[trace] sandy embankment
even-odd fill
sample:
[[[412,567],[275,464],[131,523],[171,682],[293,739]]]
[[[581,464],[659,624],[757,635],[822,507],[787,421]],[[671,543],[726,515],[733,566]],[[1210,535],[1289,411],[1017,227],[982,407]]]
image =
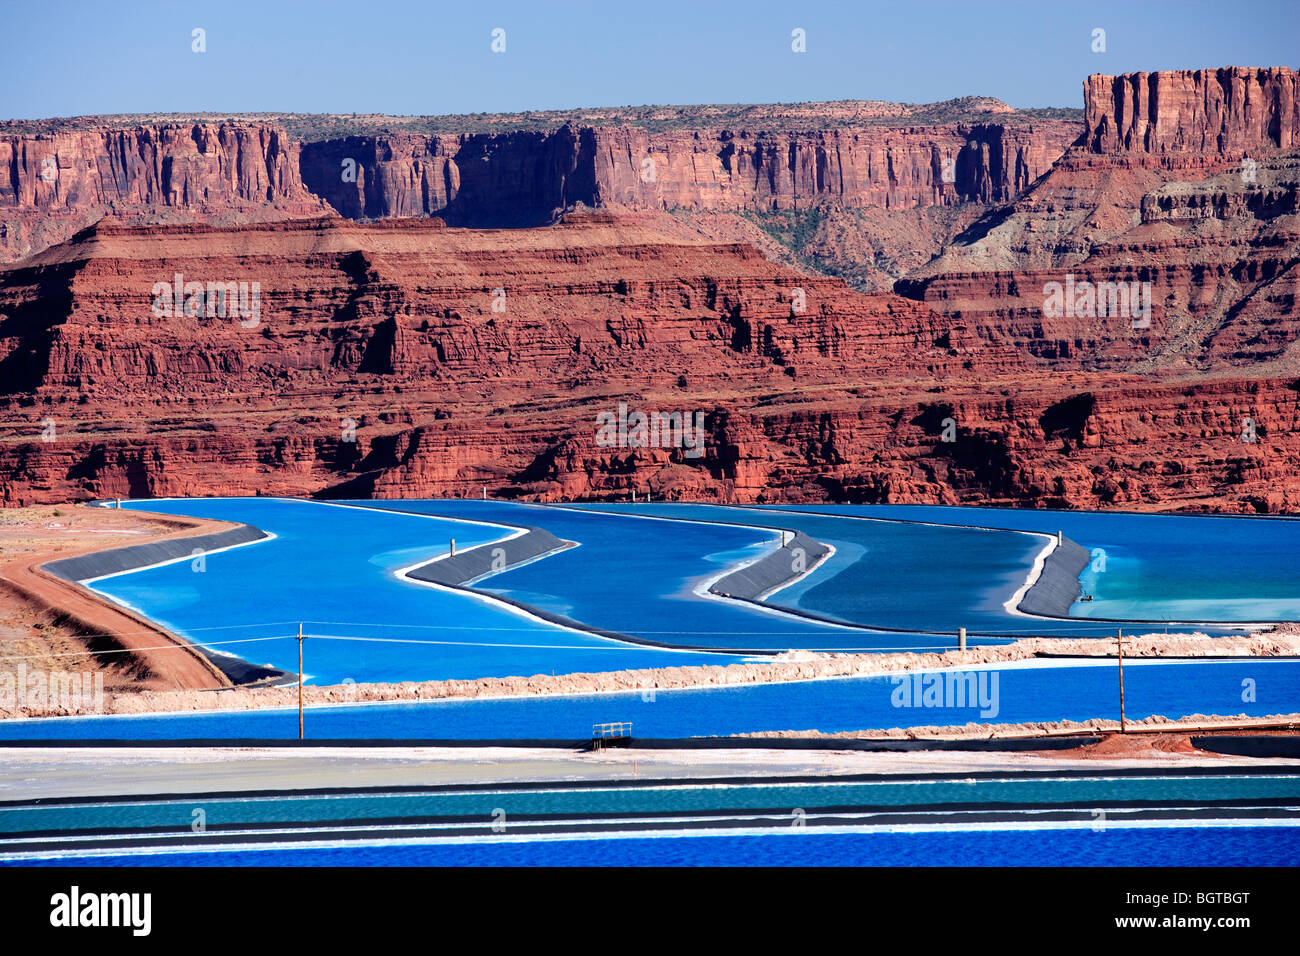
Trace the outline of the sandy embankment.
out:
[[[743,733],[730,735],[737,738],[764,738],[846,740],[901,739],[916,740],[976,737],[991,739],[1014,737],[1062,737],[1088,735],[1108,737],[1120,734],[1119,718],[1094,718],[1083,721],[1063,720],[1057,721],[989,724],[972,722],[964,725],[938,725],[836,732],[809,730]],[[1156,715],[1138,720],[1126,720],[1126,734],[1142,736],[1152,742],[1171,733],[1184,737],[1191,733],[1240,732],[1268,732],[1300,729],[1300,713],[1270,715],[1262,717],[1196,714],[1174,719]],[[1148,743],[1135,745],[1140,749],[1153,745]]]
[[[907,670],[973,665],[1031,659],[1042,653],[1104,657],[1115,649],[1113,643],[1094,639],[1076,640],[1033,638],[1006,645],[940,653],[852,654],[820,654],[793,652],[765,662],[633,670],[601,673],[394,683],[350,684],[304,688],[304,701],[308,706],[373,701],[405,701],[564,694],[586,694],[619,691],[729,686],[849,676],[869,676]],[[152,691],[106,694],[105,711],[112,714],[219,709],[250,709],[297,706],[297,685],[286,687],[234,688],[218,692]],[[1300,631],[1217,638],[1200,635],[1150,635],[1125,639],[1125,655],[1135,657],[1190,656],[1275,656],[1300,654]]]
[[[711,749],[611,749],[599,752],[517,747],[434,748],[430,747],[223,747],[0,748],[0,788],[12,799],[25,800],[209,792],[228,793],[368,787],[420,787],[554,783],[563,787],[606,782],[770,779],[774,777],[833,780],[840,775],[988,774],[1085,771],[1186,769],[1199,766],[1225,771],[1236,762],[1294,772],[1296,760],[1227,757],[1200,751],[1172,752],[1153,740],[1151,749],[1138,753],[1114,753],[1114,745],[1100,744],[1088,750],[1040,752],[921,750],[908,752],[835,750]]]
[[[230,682],[209,660],[180,638],[140,616],[40,569],[47,562],[111,548],[223,531],[236,526],[226,522],[155,515],[117,509],[39,506],[0,510],[0,659],[0,670],[14,672],[21,661],[29,672],[102,671],[106,691],[128,692],[178,687],[193,690],[230,686]]]

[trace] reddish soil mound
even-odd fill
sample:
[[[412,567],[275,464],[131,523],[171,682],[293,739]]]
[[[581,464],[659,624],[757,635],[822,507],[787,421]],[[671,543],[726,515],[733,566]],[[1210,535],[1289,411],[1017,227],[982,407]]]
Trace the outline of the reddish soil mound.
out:
[[[1110,733],[1104,735],[1098,742],[1068,749],[1037,751],[1035,755],[1064,759],[1115,759],[1148,757],[1160,754],[1223,757],[1222,755],[1199,750],[1192,745],[1188,734],[1174,733],[1146,734],[1126,734]]]

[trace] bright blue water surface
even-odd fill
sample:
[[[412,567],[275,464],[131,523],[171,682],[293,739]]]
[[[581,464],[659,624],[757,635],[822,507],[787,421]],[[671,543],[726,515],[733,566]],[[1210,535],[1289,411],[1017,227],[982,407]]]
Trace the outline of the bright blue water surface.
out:
[[[1096,636],[1115,633],[1113,626],[1027,617],[1003,606],[1026,583],[1038,554],[1050,543],[1046,537],[1011,531],[949,526],[766,509],[663,503],[637,504],[637,513],[728,522],[770,522],[797,529],[836,549],[814,572],[767,598],[767,603],[859,625],[936,632],[928,640],[935,648],[955,648],[957,628],[967,627],[971,645],[1004,642],[975,636],[979,633]],[[911,643],[910,636],[898,642],[867,632],[859,643],[877,649]],[[631,506],[583,506],[599,513],[624,512]]]
[[[813,729],[825,732],[912,726],[1118,717],[1117,669],[1113,662],[1085,666],[1045,667],[1004,667],[997,670],[996,713],[984,714],[979,707],[894,706],[900,687],[887,677],[840,679],[733,687],[577,696],[429,702],[414,704],[369,704],[307,709],[305,725],[308,738],[541,739],[577,740],[589,737],[593,723],[632,720],[635,737],[657,738]],[[1202,714],[1261,716],[1294,712],[1300,697],[1300,661],[1254,660],[1212,662],[1125,662],[1126,713],[1131,720],[1153,715],[1171,718]],[[0,739],[51,739],[296,738],[297,710],[55,718],[0,721]]]
[[[467,678],[608,670],[706,663],[734,663],[735,657],[682,653],[632,646],[549,624],[500,604],[451,590],[424,586],[396,578],[393,571],[444,554],[452,537],[463,548],[504,537],[510,531],[462,521],[289,499],[235,498],[231,499],[177,499],[124,503],[129,508],[249,523],[275,535],[275,539],[207,555],[200,573],[189,560],[97,580],[93,589],[138,610],[182,636],[249,660],[297,672],[297,643],[291,637],[300,621],[306,622],[305,669],[313,683],[330,683]],[[738,531],[734,539],[760,537],[753,532]],[[247,642],[274,635],[280,639]]]
[[[758,557],[779,545],[779,533],[735,525],[736,512],[723,518],[733,525],[693,521],[656,520],[644,515],[496,502],[451,501],[377,501],[368,504],[416,513],[540,526],[560,538],[581,542],[581,546],[491,577],[476,586],[590,625],[639,638],[675,645],[785,650],[792,647],[826,649],[931,649],[956,643],[926,635],[865,632],[697,595],[693,588],[741,561]],[[1011,564],[1024,552],[1023,536],[993,533],[1004,540],[986,545],[985,552]],[[955,533],[950,529],[931,529],[928,543],[907,541],[908,549],[944,548],[938,537]],[[739,513],[750,524],[762,524],[761,513]],[[972,581],[966,578],[952,584],[959,595]],[[1023,582],[1033,558],[1024,562],[1018,579]],[[988,532],[956,532],[964,536],[988,536]],[[692,508],[678,516],[696,515]]]
[[[1021,582],[1042,540],[1008,532],[864,521],[788,510],[649,505],[634,515],[478,501],[395,502],[364,507],[257,498],[134,502],[131,507],[248,522],[276,534],[275,539],[208,555],[201,573],[188,561],[99,580],[94,586],[199,642],[218,642],[225,651],[292,670],[296,663],[295,621],[307,621],[306,670],[318,682],[461,678],[734,662],[736,657],[631,646],[548,624],[488,599],[399,580],[393,571],[442,553],[450,536],[466,547],[497,539],[508,532],[481,522],[540,525],[580,546],[489,578],[480,587],[598,626],[663,641],[780,648],[934,646],[935,637],[845,628],[696,595],[698,583],[774,545],[772,532],[700,521],[655,520],[647,513],[795,524],[837,546],[837,555],[782,596],[793,605],[846,619],[994,627],[1008,620],[1001,603]],[[637,694],[311,709],[307,732],[314,737],[581,738],[593,723],[632,719],[638,737],[669,737],[799,729],[831,731],[915,725],[1083,719],[1115,713],[1114,668],[1001,669],[995,707],[893,707],[894,684],[883,678],[658,693],[651,701]],[[1246,573],[1262,573],[1266,590],[1282,588],[1290,572],[1278,571],[1295,522],[873,506],[848,512],[1043,530],[1059,526],[1082,544],[1108,548],[1107,580],[1123,575],[1111,555],[1174,546],[1148,540],[1154,529],[1169,527],[1185,552],[1241,538],[1250,554]],[[1296,663],[1258,662],[1133,664],[1127,686],[1130,716],[1290,712],[1300,698]],[[280,712],[0,722],[0,737],[284,737],[297,732],[294,716]],[[1256,700],[1241,701],[1244,681],[1257,684]],[[281,634],[265,642],[224,643]]]
[[[1295,866],[1300,860],[1300,828],[1273,827],[1183,828],[1088,830],[822,834],[807,830],[752,836],[700,836],[385,847],[355,847],[67,858],[37,864],[63,866],[410,866],[737,866],[746,865],[833,866]]]
[[[1145,616],[1157,611],[1259,618],[1300,608],[1295,521],[1002,511],[993,509],[851,506],[763,509],[661,504],[580,509],[473,501],[360,502],[361,507],[277,499],[198,499],[130,503],[130,507],[250,522],[277,535],[276,539],[208,556],[203,574],[186,562],[105,578],[93,586],[195,640],[221,643],[221,650],[292,671],[296,665],[296,644],[288,637],[300,619],[316,639],[307,645],[307,672],[318,682],[464,678],[607,670],[735,660],[729,657],[632,647],[542,622],[488,600],[398,580],[393,571],[440,554],[453,536],[466,548],[506,534],[481,522],[538,525],[580,546],[485,579],[477,587],[592,626],[671,645],[774,649],[941,649],[953,646],[957,627],[968,627],[972,643],[1006,641],[974,635],[1040,633],[1109,636],[1114,624],[1026,618],[1002,606],[1025,581],[1044,539],[1015,532],[855,519],[853,515],[1052,531],[1056,525],[1106,558],[1083,577],[1098,600],[1074,605],[1076,614]],[[714,522],[780,523],[799,527],[837,549],[824,565],[769,600],[842,622],[903,629],[897,632],[841,626],[700,596],[696,590],[735,563],[758,556],[776,545],[772,531]],[[225,643],[273,634],[285,637],[262,643]],[[1252,581],[1258,581],[1259,601],[1244,603]],[[1231,574],[1207,554],[1232,560]]]

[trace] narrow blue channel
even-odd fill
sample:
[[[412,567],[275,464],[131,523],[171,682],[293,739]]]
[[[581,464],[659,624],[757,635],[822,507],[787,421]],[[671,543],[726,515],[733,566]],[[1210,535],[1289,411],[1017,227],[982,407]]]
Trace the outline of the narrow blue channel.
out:
[[[991,706],[959,706],[944,685],[940,696],[902,698],[903,686],[888,677],[841,679],[721,688],[647,691],[588,696],[354,705],[308,709],[305,723],[309,739],[412,738],[439,739],[589,739],[593,723],[632,721],[634,737],[667,738],[792,730],[842,731],[935,725],[1118,718],[1117,670],[1113,662],[1086,666],[999,668],[975,680]],[[1247,659],[1211,662],[1127,662],[1124,671],[1127,715],[1132,720],[1154,715],[1175,718],[1200,714],[1263,716],[1294,712],[1300,697],[1300,661]],[[170,715],[53,718],[0,721],[0,739],[75,739],[296,738],[297,711],[288,709]]]
[[[64,858],[37,862],[46,866],[779,866],[984,866],[1295,866],[1300,860],[1300,827],[1187,827],[1148,829],[932,832],[910,833],[821,834],[809,830],[749,836],[699,836],[384,847],[350,847]]]

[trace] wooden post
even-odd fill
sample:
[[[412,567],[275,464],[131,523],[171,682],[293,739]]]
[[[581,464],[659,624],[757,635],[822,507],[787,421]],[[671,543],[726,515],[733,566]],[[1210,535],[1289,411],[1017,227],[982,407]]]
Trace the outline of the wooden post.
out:
[[[959,650],[964,651],[967,649],[966,643],[967,635],[967,631],[965,627],[960,627],[958,632],[959,640]]]
[[[1118,629],[1117,634],[1119,681],[1120,703],[1120,713],[1121,733],[1126,733],[1125,703],[1122,664],[1123,659],[1122,646],[1122,629]]]
[[[482,485],[482,500],[487,500],[487,492],[486,485]]]
[[[451,537],[450,542],[450,556],[454,557],[456,552],[455,547],[455,539]]]
[[[303,718],[303,643],[304,639],[302,623],[299,623],[297,636],[298,644],[298,694],[299,740],[304,739]]]

